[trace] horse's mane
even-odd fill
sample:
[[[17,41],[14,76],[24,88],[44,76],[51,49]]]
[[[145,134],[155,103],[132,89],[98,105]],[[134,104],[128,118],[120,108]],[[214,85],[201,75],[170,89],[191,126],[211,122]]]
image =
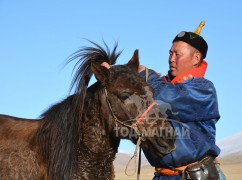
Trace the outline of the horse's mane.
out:
[[[74,172],[76,168],[77,157],[76,153],[78,148],[78,143],[80,136],[80,128],[82,116],[82,111],[86,94],[88,84],[93,73],[90,67],[92,61],[101,62],[107,62],[112,65],[115,63],[121,52],[116,52],[118,43],[116,43],[111,53],[105,42],[104,43],[106,50],[99,45],[91,41],[88,42],[92,43],[95,47],[85,47],[73,53],[67,62],[70,62],[77,59],[74,69],[77,69],[71,84],[71,89],[75,87],[75,93],[61,102],[54,105],[41,115],[42,121],[41,125],[37,133],[36,138],[41,153],[48,166],[48,175],[50,179],[71,179]]]

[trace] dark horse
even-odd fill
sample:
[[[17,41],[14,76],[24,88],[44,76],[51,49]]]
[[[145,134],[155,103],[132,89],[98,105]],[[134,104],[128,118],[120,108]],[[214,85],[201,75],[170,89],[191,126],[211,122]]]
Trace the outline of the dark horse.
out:
[[[131,139],[135,144],[141,135],[145,138],[141,145],[142,148],[155,152],[158,159],[173,150],[175,138],[173,132],[166,136],[151,135],[147,133],[147,129],[151,130],[157,128],[162,128],[164,133],[168,128],[171,133],[171,127],[167,120],[160,114],[158,106],[154,104],[152,87],[137,74],[139,63],[137,49],[130,61],[125,65],[117,65],[107,69],[100,65],[99,63],[105,61],[113,65],[121,52],[116,53],[117,43],[111,53],[105,43],[106,50],[93,42],[94,47],[86,47],[74,53],[70,60],[79,59],[76,65],[77,71],[71,86],[75,86],[75,93],[66,98],[61,102],[54,105],[41,115],[39,120],[24,119],[5,115],[0,115],[0,179],[67,179],[114,179],[114,172],[113,163],[121,138]],[[89,87],[88,86],[89,80],[93,73],[98,81]],[[128,135],[122,130],[129,131]]]

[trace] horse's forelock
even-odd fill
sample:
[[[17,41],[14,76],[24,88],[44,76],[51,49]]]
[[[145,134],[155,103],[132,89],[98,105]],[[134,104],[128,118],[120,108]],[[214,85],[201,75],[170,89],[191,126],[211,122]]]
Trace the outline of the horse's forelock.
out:
[[[111,52],[105,41],[104,43],[105,47],[105,49],[96,43],[92,42],[93,41],[87,40],[95,47],[84,47],[80,49],[71,55],[67,62],[68,63],[73,62],[71,61],[77,60],[73,70],[77,69],[76,70],[76,72],[74,76],[72,81],[70,90],[76,87],[75,90],[76,92],[80,92],[81,88],[84,84],[88,85],[91,77],[93,74],[91,70],[90,72],[90,66],[93,61],[100,63],[105,62],[110,63],[108,64],[113,65],[115,64],[117,59],[120,55],[122,51],[117,52],[118,43],[115,43],[114,47]],[[85,83],[81,82],[85,79]]]

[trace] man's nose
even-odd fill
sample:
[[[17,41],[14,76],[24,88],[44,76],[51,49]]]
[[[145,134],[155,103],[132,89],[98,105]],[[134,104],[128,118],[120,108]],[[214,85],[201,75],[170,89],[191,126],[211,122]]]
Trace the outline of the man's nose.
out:
[[[172,53],[169,57],[169,61],[170,63],[175,62],[175,55],[173,54]]]

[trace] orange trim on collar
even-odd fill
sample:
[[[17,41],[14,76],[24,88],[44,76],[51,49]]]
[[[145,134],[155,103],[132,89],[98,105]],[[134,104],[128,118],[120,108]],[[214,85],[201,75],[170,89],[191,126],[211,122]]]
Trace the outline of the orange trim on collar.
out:
[[[167,76],[164,76],[162,77],[165,82],[168,83],[168,81],[166,77]]]
[[[195,77],[197,78],[202,77],[204,77],[206,70],[206,69],[208,65],[206,61],[203,61],[199,67],[197,68],[195,68],[191,70],[181,74],[175,77],[171,82],[173,84],[181,83],[187,80],[188,79]]]

